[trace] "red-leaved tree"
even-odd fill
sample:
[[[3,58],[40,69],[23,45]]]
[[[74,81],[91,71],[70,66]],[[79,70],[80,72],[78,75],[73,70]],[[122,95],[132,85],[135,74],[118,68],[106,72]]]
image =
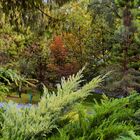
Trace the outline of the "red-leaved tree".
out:
[[[69,53],[67,49],[64,44],[61,36],[56,36],[53,41],[51,45],[50,46],[51,55],[50,60],[50,64],[48,64],[48,69],[50,73],[49,72],[50,78],[49,76],[50,80],[51,80],[55,82],[59,82],[60,78],[63,76],[67,77],[72,74],[77,72],[79,68],[79,66],[76,60],[72,60],[69,56]]]

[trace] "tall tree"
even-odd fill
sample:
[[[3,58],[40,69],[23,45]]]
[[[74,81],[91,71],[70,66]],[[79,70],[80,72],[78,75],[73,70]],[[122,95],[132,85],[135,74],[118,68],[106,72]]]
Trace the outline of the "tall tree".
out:
[[[91,57],[90,58],[90,66],[91,71],[94,71],[94,73],[101,73],[99,72],[110,64],[111,57],[111,50],[113,46],[113,45],[116,41],[116,39],[114,37],[114,33],[116,29],[116,25],[117,23],[116,19],[119,17],[120,19],[120,15],[119,15],[115,4],[114,1],[106,0],[102,1],[98,0],[92,0],[89,5],[89,7],[88,7],[92,17],[92,22],[91,26],[92,30],[92,35],[89,44],[88,43],[90,50],[89,52]],[[91,68],[91,65],[92,66],[94,67]]]
[[[105,85],[106,89],[105,91],[117,94],[121,94],[126,95],[130,92],[130,89],[136,89],[136,90],[140,89],[140,83],[139,76],[140,74],[138,70],[139,69],[140,51],[139,53],[140,47],[138,39],[139,33],[138,31],[139,25],[137,22],[137,17],[139,10],[139,1],[129,0],[103,0],[105,1],[97,0],[93,0],[89,6],[92,12],[93,21],[98,21],[96,20],[98,16],[99,15],[103,21],[98,25],[100,25],[104,24],[106,28],[103,28],[97,32],[97,36],[100,32],[100,35],[101,41],[98,36],[96,39],[94,36],[94,41],[95,39],[100,42],[99,43],[98,42],[99,46],[97,49],[95,46],[95,50],[97,50],[97,55],[99,58],[99,60],[103,60],[99,57],[101,53],[104,49],[108,52],[107,56],[108,60],[108,64],[103,68],[102,66],[102,71],[107,71],[112,70],[114,71],[110,77],[106,82]],[[98,30],[100,26],[96,26],[95,30]],[[108,35],[111,40],[109,43]],[[97,22],[96,22],[92,24],[95,26]],[[106,43],[107,47],[103,47]],[[102,51],[98,51],[100,47],[101,50]],[[104,37],[102,33],[103,33],[104,30]]]

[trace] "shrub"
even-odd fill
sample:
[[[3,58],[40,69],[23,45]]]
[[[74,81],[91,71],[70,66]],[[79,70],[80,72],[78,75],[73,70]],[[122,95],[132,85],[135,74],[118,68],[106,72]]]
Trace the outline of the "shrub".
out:
[[[139,99],[140,101],[140,97],[139,95],[135,93],[135,94],[125,98],[119,99],[111,99],[105,98],[100,102],[102,103],[95,103],[91,112],[91,114],[87,113],[85,113],[83,109],[77,112],[77,113],[79,117],[75,121],[71,121],[66,125],[62,128],[60,130],[58,134],[54,136],[53,136],[48,140],[72,140],[70,139],[79,140],[139,140],[140,138],[138,134],[139,134],[139,110],[140,104],[138,104]]]
[[[29,108],[24,109],[18,108],[16,106],[17,104],[11,102],[6,105],[4,109],[6,111],[1,113],[1,116],[3,120],[2,124],[1,133],[3,139],[12,140],[34,139],[40,139],[49,134],[52,130],[57,128],[59,123],[58,123],[62,115],[66,113],[68,109],[78,101],[88,96],[92,90],[98,86],[101,81],[102,83],[102,79],[101,77],[97,77],[84,86],[80,88],[79,85],[81,81],[80,79],[83,78],[82,74],[81,74],[83,70],[81,70],[75,75],[70,76],[67,80],[64,78],[61,79],[61,84],[57,84],[57,93],[50,93],[44,86],[44,95],[40,101],[37,107],[36,106],[32,106]]]

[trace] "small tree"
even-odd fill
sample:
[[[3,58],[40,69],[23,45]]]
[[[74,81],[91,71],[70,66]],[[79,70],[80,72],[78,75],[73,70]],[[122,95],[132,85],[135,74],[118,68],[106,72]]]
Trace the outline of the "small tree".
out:
[[[63,76],[67,77],[72,74],[77,72],[78,70],[78,63],[77,65],[76,61],[71,61],[68,57],[69,52],[68,51],[66,47],[65,47],[61,36],[56,36],[54,39],[54,40],[50,47],[51,54],[50,55],[50,62],[47,66],[48,68],[48,72],[51,73],[51,77],[50,75],[49,80],[55,83],[55,82],[59,82],[61,77]]]

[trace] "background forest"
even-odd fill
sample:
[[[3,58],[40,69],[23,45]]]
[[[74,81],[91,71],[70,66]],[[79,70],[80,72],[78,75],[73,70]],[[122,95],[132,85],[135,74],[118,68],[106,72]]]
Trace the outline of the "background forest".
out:
[[[1,8],[0,13],[1,17],[0,24],[0,63],[3,69],[10,69],[16,71],[16,73],[23,76],[28,79],[34,79],[38,80],[38,85],[44,84],[51,89],[55,89],[55,85],[60,82],[62,76],[68,77],[70,75],[75,73],[86,64],[87,66],[86,70],[84,73],[86,82],[90,80],[95,76],[109,72],[107,71],[112,71],[109,78],[105,80],[102,92],[109,94],[126,96],[130,91],[134,89],[138,91],[140,90],[140,80],[139,78],[140,74],[139,70],[140,64],[140,35],[139,31],[140,25],[139,1],[135,0],[131,1],[118,1],[120,0],[112,1],[108,0],[100,1],[96,0],[90,1],[86,0],[74,1],[67,3],[67,1],[41,1],[42,0],[27,2],[12,0],[6,2],[2,0],[0,4]]]
[[[34,139],[62,140],[140,140],[140,127],[140,99],[139,95],[140,89],[140,0],[0,0],[0,102],[0,139],[5,140],[25,140]],[[28,107],[18,108],[15,102],[22,103],[34,103]],[[9,102],[10,99],[14,102]],[[98,98],[101,98],[98,102]]]

